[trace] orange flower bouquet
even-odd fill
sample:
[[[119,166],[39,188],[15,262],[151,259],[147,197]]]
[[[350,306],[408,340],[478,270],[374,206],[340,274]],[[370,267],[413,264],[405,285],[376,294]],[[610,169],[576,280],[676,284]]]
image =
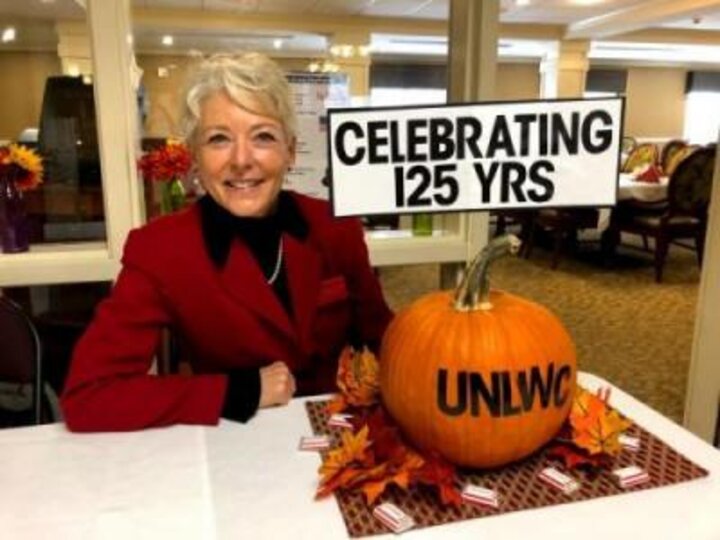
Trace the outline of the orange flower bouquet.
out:
[[[0,235],[2,243],[2,251],[6,253],[26,252],[29,248],[29,234],[23,196],[24,192],[36,189],[43,181],[43,167],[41,157],[33,150],[17,144],[11,144],[5,147],[0,147]]]
[[[6,147],[0,147],[0,179],[4,182],[12,182],[17,189],[22,192],[36,189],[42,183],[43,177],[43,167],[41,157],[33,150],[17,144],[12,144]]]
[[[176,140],[168,139],[165,144],[148,152],[142,156],[138,162],[138,166],[144,178],[153,182],[161,182],[161,214],[167,214],[183,208],[185,202],[185,192],[183,180],[189,172],[192,164],[192,160],[190,152],[186,145]]]

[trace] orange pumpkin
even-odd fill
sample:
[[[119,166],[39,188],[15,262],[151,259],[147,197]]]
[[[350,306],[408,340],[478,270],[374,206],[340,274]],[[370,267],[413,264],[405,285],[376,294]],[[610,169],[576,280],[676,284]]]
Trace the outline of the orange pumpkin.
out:
[[[489,288],[488,267],[498,256],[519,250],[520,241],[509,235],[493,240],[471,263],[457,291],[434,292],[421,298],[396,316],[384,336],[380,354],[380,384],[382,399],[387,409],[409,439],[421,449],[436,451],[455,464],[479,468],[499,466],[526,457],[554,436],[569,413],[576,384],[576,355],[571,339],[557,318],[545,308],[528,300]]]

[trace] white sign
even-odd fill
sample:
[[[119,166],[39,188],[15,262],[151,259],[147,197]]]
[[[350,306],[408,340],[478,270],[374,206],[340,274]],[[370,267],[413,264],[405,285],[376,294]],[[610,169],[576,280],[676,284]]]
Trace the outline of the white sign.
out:
[[[616,202],[624,100],[620,98],[519,102],[416,107],[332,110],[329,117],[331,197],[335,216],[340,216],[570,206],[610,206]]]

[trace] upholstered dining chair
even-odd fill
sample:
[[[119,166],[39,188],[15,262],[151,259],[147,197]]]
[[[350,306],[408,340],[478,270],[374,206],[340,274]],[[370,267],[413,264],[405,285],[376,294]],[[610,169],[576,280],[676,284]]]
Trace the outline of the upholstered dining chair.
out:
[[[654,239],[655,282],[661,282],[669,245],[673,241],[684,239],[694,239],[698,265],[702,265],[702,259],[707,221],[707,213],[710,199],[716,155],[716,148],[712,146],[698,149],[681,161],[671,175],[668,184],[668,196],[666,201],[644,205],[639,203],[616,206],[613,210],[609,226],[604,235],[604,250],[606,255],[611,255],[619,240],[621,232],[643,235]]]
[[[8,298],[0,296],[0,369],[0,427],[28,424],[40,424],[42,416],[42,404],[41,393],[42,383],[41,348],[39,339],[33,324],[21,307]]]
[[[651,164],[656,164],[658,161],[658,148],[656,144],[652,143],[644,143],[636,145],[631,151],[622,166],[622,172],[630,173],[640,166]]]
[[[669,170],[669,166],[672,162],[676,167],[677,163],[674,157],[679,153],[684,153],[684,149],[688,146],[684,140],[678,139],[674,139],[667,142],[662,148],[658,164],[665,175],[669,176],[673,171]]]
[[[662,166],[663,172],[666,176],[671,176],[674,171],[683,160],[699,148],[699,145],[693,145],[687,144],[678,148],[673,152],[671,152]]]
[[[621,150],[624,154],[628,154],[638,145],[637,141],[634,137],[627,135],[622,137],[621,142]]]

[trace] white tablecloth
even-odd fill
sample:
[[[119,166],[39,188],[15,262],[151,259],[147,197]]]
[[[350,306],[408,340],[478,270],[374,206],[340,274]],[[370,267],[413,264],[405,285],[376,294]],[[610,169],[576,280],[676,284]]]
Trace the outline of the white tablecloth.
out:
[[[0,537],[24,540],[52,538],[67,539],[279,539],[336,539],[348,536],[334,498],[314,502],[319,455],[297,451],[298,438],[311,432],[302,400],[295,400],[287,407],[261,411],[247,426],[225,421],[215,428],[184,426],[133,433],[80,435],[67,433],[62,424],[0,431]],[[720,452],[621,391],[613,387],[611,403],[711,473],[709,477],[667,487],[530,511],[518,512],[411,531],[402,536],[409,539],[466,538],[539,539],[624,539],[639,535],[646,539],[720,539]],[[580,382],[592,389],[607,383],[596,377],[582,373]]]
[[[659,183],[655,183],[635,181],[633,175],[625,173],[619,174],[618,195],[618,200],[634,199],[646,202],[655,202],[664,200],[667,196],[669,177],[665,176],[661,177]]]

